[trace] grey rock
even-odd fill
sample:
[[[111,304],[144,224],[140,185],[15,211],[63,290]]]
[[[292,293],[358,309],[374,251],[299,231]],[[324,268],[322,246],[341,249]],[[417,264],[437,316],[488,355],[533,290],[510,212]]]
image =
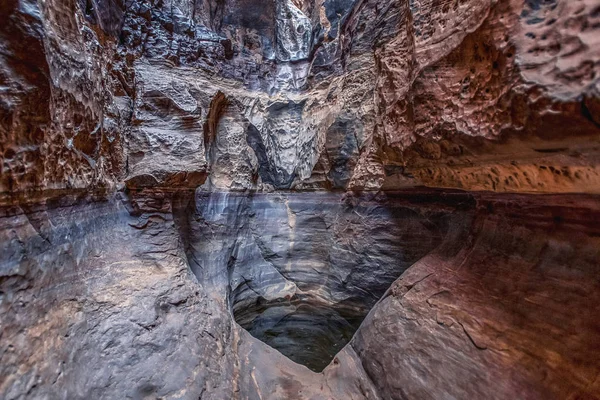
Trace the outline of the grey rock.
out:
[[[599,11],[595,0],[557,1],[205,0],[4,0],[0,8],[0,399],[403,399],[516,398],[549,399],[600,398],[599,353],[600,178]]]
[[[291,0],[277,0],[277,7],[276,37],[277,49],[277,60],[285,62],[288,61],[298,61],[308,59],[311,51],[312,36],[312,28],[310,20],[294,4]]]

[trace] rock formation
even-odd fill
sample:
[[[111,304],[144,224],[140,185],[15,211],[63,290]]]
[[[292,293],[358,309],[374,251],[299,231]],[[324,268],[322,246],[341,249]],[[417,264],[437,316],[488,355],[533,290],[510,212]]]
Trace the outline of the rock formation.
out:
[[[600,4],[594,0],[4,0],[0,10],[0,399],[600,399],[600,16]]]

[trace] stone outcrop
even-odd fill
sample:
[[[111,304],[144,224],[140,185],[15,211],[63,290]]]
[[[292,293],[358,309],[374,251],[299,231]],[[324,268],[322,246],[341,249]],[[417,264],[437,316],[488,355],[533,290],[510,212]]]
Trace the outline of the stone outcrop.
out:
[[[599,327],[600,277],[600,5],[594,0],[385,0],[5,0],[0,5],[0,396],[9,399],[412,399],[471,398],[600,399]]]
[[[461,398],[482,397],[500,399],[514,397],[537,398],[597,398],[599,391],[597,362],[593,360],[598,351],[597,334],[600,328],[597,321],[598,273],[597,201],[584,196],[537,198],[510,195],[499,198],[483,194],[478,200],[478,204],[470,231],[456,229],[438,249],[416,263],[396,282],[373,310],[351,343],[382,398]]]
[[[595,397],[597,393],[597,348],[598,242],[598,199],[583,195],[546,197],[450,194],[425,192],[343,202],[328,193],[315,202],[309,195],[261,195],[253,199],[237,195],[172,193],[110,198],[70,195],[61,200],[4,209],[2,217],[2,297],[3,379],[0,384],[5,398],[173,397],[198,398],[424,398],[484,396],[501,399],[526,393],[531,398]],[[329,334],[351,333],[371,306],[374,306],[352,339],[320,374],[294,362],[251,336],[233,321],[233,315],[257,335],[273,333],[271,344],[285,353],[307,344],[324,347],[303,350],[297,359],[318,370],[334,355],[330,344],[343,343],[350,337],[330,340]],[[255,230],[256,222],[267,217],[288,220],[295,213],[295,228],[270,222],[271,230]],[[415,259],[428,252],[387,289],[384,288]],[[350,330],[331,321],[356,322]],[[288,328],[298,335],[287,338],[282,333]],[[419,241],[419,231],[435,233]],[[293,231],[299,242],[286,241]],[[333,223],[328,230],[313,227]],[[285,313],[286,321],[272,323]],[[307,251],[318,245],[322,251]]]
[[[421,2],[393,1],[384,6],[375,1],[273,2],[242,1],[150,3],[139,0],[130,5],[89,1],[84,3],[10,2],[5,5],[3,72],[4,76],[3,191],[15,192],[50,188],[116,186],[125,181],[131,186],[198,187],[210,171],[217,176],[232,168],[217,155],[209,153],[201,139],[210,129],[211,101],[221,92],[228,100],[227,118],[216,140],[242,141],[234,151],[256,156],[233,162],[244,167],[234,175],[258,178],[248,183],[224,182],[228,188],[272,186],[277,189],[321,189],[390,190],[421,185],[507,192],[597,192],[598,86],[597,8],[593,1],[559,2]]]

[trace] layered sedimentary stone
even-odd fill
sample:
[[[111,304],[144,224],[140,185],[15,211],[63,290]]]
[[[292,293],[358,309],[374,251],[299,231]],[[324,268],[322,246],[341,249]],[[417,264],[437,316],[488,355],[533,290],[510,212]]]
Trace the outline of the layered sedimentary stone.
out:
[[[410,398],[479,397],[503,399],[515,396],[538,398],[598,397],[598,364],[594,359],[598,349],[598,323],[597,319],[598,273],[598,199],[580,196],[529,197],[484,195],[479,198],[476,217],[470,230],[457,226],[438,249],[412,266],[392,287],[367,318],[351,343],[382,398]],[[396,371],[393,375],[385,373],[390,369]]]
[[[335,188],[363,190],[393,189],[421,185],[518,192],[597,191],[598,79],[597,17],[592,2],[563,3],[472,2],[445,4],[395,1],[381,8],[378,2],[283,2],[179,2],[154,6],[141,1],[128,6],[120,4],[62,4],[56,7],[21,4],[7,7],[5,15],[14,15],[4,32],[22,32],[47,60],[28,61],[28,55],[10,43],[4,70],[8,72],[6,98],[6,139],[3,174],[5,187],[23,184],[23,190],[51,187],[114,185],[126,179],[131,185],[196,186],[202,182],[214,160],[206,159],[201,137],[211,134],[206,123],[212,98],[220,91],[237,106],[234,125],[246,125],[247,140],[256,141],[256,129],[263,145],[252,149],[259,161],[257,189],[264,183],[279,188]],[[52,93],[41,97],[32,112],[14,112],[29,107],[24,93]],[[242,132],[222,129],[219,140],[236,142]],[[239,175],[258,168],[251,163]],[[22,24],[31,17],[31,29]],[[56,28],[58,21],[69,28]]]
[[[180,391],[183,398],[198,398],[208,387],[214,398],[227,398],[231,394],[220,377],[229,367],[218,360],[232,357],[232,351],[223,349],[221,335],[227,335],[226,303],[207,300],[207,292],[193,279],[172,217],[170,196],[156,194],[152,200],[107,198],[98,196],[63,194],[60,198],[3,209],[1,215],[0,306],[3,316],[1,325],[2,329],[0,394],[7,399],[30,398],[102,398],[158,396],[173,396]],[[176,362],[164,362],[170,358]]]
[[[144,190],[125,199],[81,196],[3,209],[2,294],[0,306],[4,309],[1,390],[6,398],[34,397],[107,398],[121,395],[196,398],[351,398],[431,398],[484,395],[494,399],[526,393],[533,398],[563,398],[571,394],[593,397],[597,394],[595,346],[598,342],[596,295],[598,255],[597,234],[598,200],[590,197],[475,196],[477,206],[463,194],[435,192],[341,202],[323,194],[252,196],[184,192],[163,193]],[[409,268],[377,302],[350,343],[339,352],[321,374],[314,373],[249,335],[233,321],[233,315],[242,319],[253,312],[266,324],[269,309],[290,308],[290,325],[318,332],[319,324],[300,319],[315,316],[309,306],[321,306],[346,319],[349,303],[354,310],[373,305],[386,277],[385,266],[404,269],[416,247],[407,231],[439,232],[439,239],[421,250],[429,254]],[[262,303],[267,312],[252,311],[251,300],[276,299],[286,295],[304,297],[302,307],[294,310],[296,303]],[[297,242],[291,242],[288,206],[294,211]],[[317,230],[313,242],[306,235],[317,224],[331,222],[330,229]],[[255,230],[252,222],[269,217],[269,230]],[[308,256],[310,246],[322,246],[323,252]],[[367,234],[377,243],[360,248]],[[373,263],[357,260],[352,255],[373,259]],[[316,284],[312,277],[329,275]]]
[[[599,7],[594,0],[509,1],[301,0],[32,1],[11,0],[0,3],[0,312],[0,398],[364,399],[417,398],[598,398],[598,231],[598,198],[584,195],[541,196],[481,194],[476,191],[531,193],[597,193],[599,189]],[[474,193],[414,189],[423,186],[464,189]],[[313,369],[296,363],[249,333]],[[400,187],[411,191],[392,195]]]

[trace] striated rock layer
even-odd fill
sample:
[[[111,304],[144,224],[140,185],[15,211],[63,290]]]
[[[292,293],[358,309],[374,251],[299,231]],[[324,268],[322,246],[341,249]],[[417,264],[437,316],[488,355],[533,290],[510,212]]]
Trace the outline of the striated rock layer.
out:
[[[97,2],[11,0],[2,6],[2,126],[0,188],[5,195],[48,189],[108,187],[112,191],[124,182],[130,187],[197,187],[210,175],[211,186],[221,189],[318,189],[389,190],[420,185],[506,192],[598,192],[599,72],[600,47],[598,6],[594,0],[560,1],[388,1],[225,1]]]
[[[600,399],[600,196],[600,4],[594,0],[133,0],[5,0],[0,5],[0,396],[5,399],[569,399]]]
[[[195,202],[191,193],[150,197],[114,198],[66,196],[61,200],[4,209],[2,219],[2,316],[2,391],[5,398],[118,398],[122,397],[217,398],[433,398],[482,396],[501,399],[526,393],[528,398],[597,397],[599,330],[597,318],[600,202],[594,197],[564,195],[547,197],[415,193],[376,199],[355,199],[351,205],[332,195],[261,195],[256,198],[216,194],[209,208],[205,193],[199,192]],[[330,217],[345,220],[299,243],[282,240],[290,231],[252,232],[252,220],[285,207],[285,200],[297,216],[295,233],[300,237]],[[314,373],[254,338],[234,322],[234,316],[257,336],[291,330],[296,336],[273,335],[272,346],[317,370],[329,363],[322,373]],[[373,307],[353,338],[334,358],[330,340],[342,347],[348,339],[334,336],[348,331],[333,322],[351,323],[353,318],[361,318]],[[411,241],[410,231],[436,231],[433,241]],[[413,259],[430,253],[410,267],[386,292],[383,287],[393,281]],[[376,242],[367,249],[354,248],[370,237]],[[308,246],[320,246],[325,250],[304,255]],[[261,241],[272,235],[271,248],[260,248]]]
[[[418,204],[418,200],[401,196],[366,198],[350,198],[330,193],[289,193],[244,195],[228,193],[209,193],[197,192],[195,213],[188,232],[190,266],[200,281],[214,280],[214,270],[227,267],[226,280],[219,284],[228,287],[227,294],[235,320],[252,334],[296,361],[320,372],[350,339],[364,317],[394,280],[412,264],[438,246],[446,232],[453,207],[469,207],[470,199],[461,194],[445,195],[449,203],[439,202],[437,206]],[[437,201],[428,194],[429,201]]]

